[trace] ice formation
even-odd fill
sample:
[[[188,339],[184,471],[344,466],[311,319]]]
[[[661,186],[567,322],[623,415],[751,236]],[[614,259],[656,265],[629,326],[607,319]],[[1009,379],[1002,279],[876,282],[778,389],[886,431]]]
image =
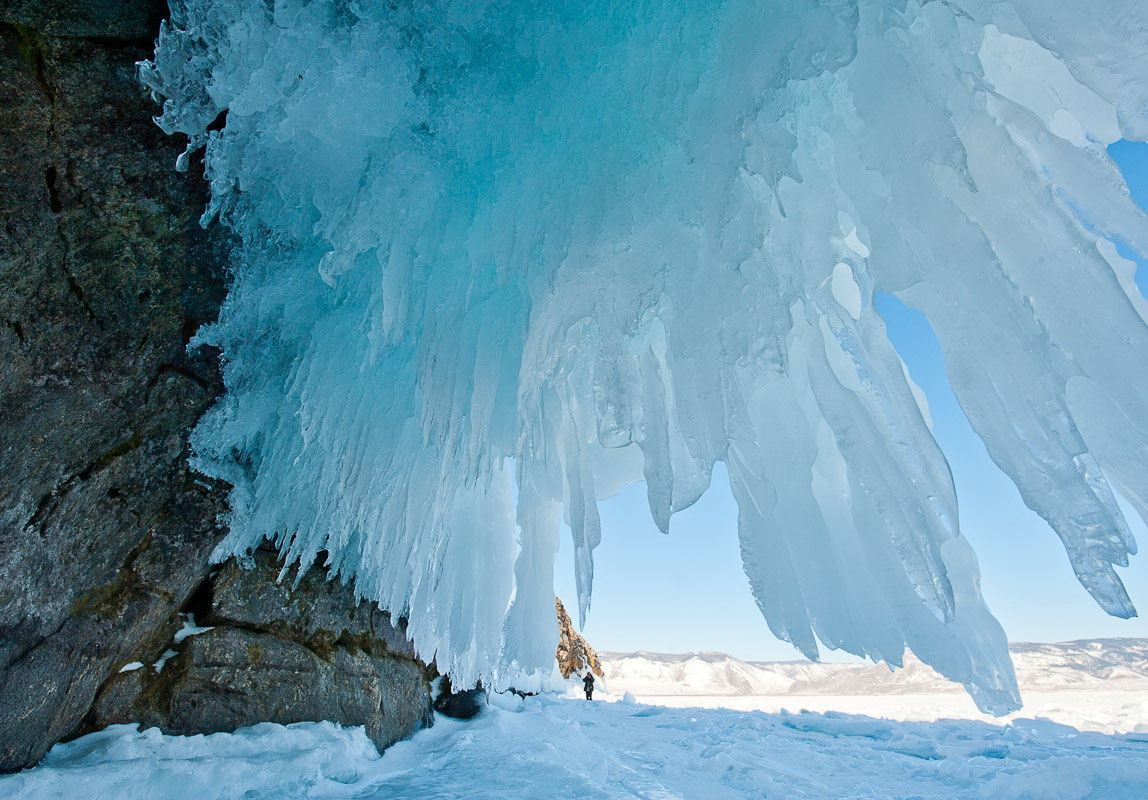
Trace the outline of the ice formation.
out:
[[[993,458],[1061,538],[1082,583],[1110,614],[1135,613],[1115,571],[1135,548],[1112,491],[1148,511],[1146,307],[1116,246],[1148,254],[1148,227],[1104,148],[1114,140],[1148,138],[1148,5],[1141,0],[696,0],[408,0],[176,0],[143,78],[166,103],[160,124],[204,151],[213,194],[209,209],[243,241],[221,320],[197,337],[224,350],[227,394],[194,432],[197,467],[234,484],[230,534],[216,555],[239,554],[273,534],[291,563],[324,556],[359,592],[408,617],[417,649],[465,682],[478,678],[525,687],[550,672],[554,649],[553,566],[563,517],[575,543],[580,615],[588,610],[599,525],[595,501],[642,479],[660,527],[706,490],[715,461],[728,464],[746,573],[771,630],[816,657],[819,643],[898,664],[906,647],[970,690],[982,707],[1004,712],[1018,701],[1004,634],[981,601],[975,558],[959,532],[952,479],[871,299],[881,290],[926,313],[942,344],[955,394]]]

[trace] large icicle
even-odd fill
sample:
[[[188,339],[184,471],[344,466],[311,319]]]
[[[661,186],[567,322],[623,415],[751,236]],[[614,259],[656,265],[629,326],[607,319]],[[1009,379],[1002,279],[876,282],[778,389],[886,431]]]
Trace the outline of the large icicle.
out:
[[[991,455],[1061,538],[1084,585],[1111,614],[1135,613],[1114,569],[1135,549],[1110,486],[1142,513],[1148,508],[1148,405],[1146,308],[1117,245],[1148,254],[1148,226],[1104,149],[1117,138],[1148,138],[1148,7],[1142,1],[966,0],[801,0],[470,0],[176,0],[144,79],[166,102],[160,125],[203,148],[213,192],[209,209],[243,241],[222,318],[197,338],[223,349],[227,394],[194,432],[197,467],[233,483],[231,532],[216,555],[240,554],[272,535],[290,561],[308,563],[322,551],[343,578],[409,621],[417,650],[465,682],[538,686],[549,672],[555,638],[551,583],[562,515],[574,534],[580,615],[589,609],[600,499],[644,478],[654,519],[663,528],[707,488],[716,461],[728,463],[747,575],[770,627],[814,658],[823,644],[899,664],[907,647],[969,689],[982,707],[1003,712],[1018,702],[1004,634],[983,605],[975,559],[959,532],[952,479],[871,298],[881,290],[926,313],[944,347],[954,391]]]

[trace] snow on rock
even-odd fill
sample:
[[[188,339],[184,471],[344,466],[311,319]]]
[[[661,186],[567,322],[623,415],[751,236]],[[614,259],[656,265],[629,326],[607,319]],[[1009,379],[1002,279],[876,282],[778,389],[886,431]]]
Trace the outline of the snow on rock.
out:
[[[764,695],[788,693],[795,679],[778,670],[773,670],[740,660],[722,653],[695,653],[676,655],[640,652],[631,654],[602,653],[603,667],[613,691],[628,691],[641,695]]]
[[[44,800],[62,797],[114,797],[118,800],[197,800],[389,799],[418,800],[435,798],[576,800],[645,797],[720,800],[775,798],[818,800],[912,798],[930,800],[1128,800],[1148,796],[1148,736],[1084,733],[1043,720],[1017,720],[1005,727],[977,722],[900,723],[836,713],[768,714],[722,710],[660,708],[627,703],[592,703],[541,696],[524,699],[493,697],[491,707],[470,723],[441,718],[434,726],[378,755],[360,728],[343,729],[329,723],[263,724],[235,732],[183,738],[121,725],[55,747],[37,768],[0,778],[0,794],[13,800]]]
[[[178,645],[182,643],[186,638],[204,633],[215,629],[211,626],[197,626],[194,614],[188,613],[179,615],[184,619],[181,628],[173,635],[173,643]]]
[[[154,670],[158,674],[162,672],[166,664],[170,659],[179,655],[178,651],[168,648],[162,653],[160,657],[153,665]]]
[[[553,568],[562,518],[572,530],[580,624],[589,608],[600,525],[595,501],[641,479],[660,528],[707,489],[715,462],[728,465],[746,574],[771,629],[813,658],[822,644],[899,665],[906,647],[998,713],[1019,702],[1005,636],[981,599],[976,558],[959,532],[953,480],[871,299],[878,290],[926,313],[943,347],[955,395],[995,461],[1058,534],[1083,585],[1110,614],[1135,612],[1115,570],[1136,549],[1112,490],[1148,510],[1148,381],[1148,331],[1134,286],[1104,257],[1115,242],[1148,254],[1148,226],[1104,149],[1117,137],[1148,137],[1148,5],[1140,0],[963,0],[959,3],[777,0],[595,0],[357,3],[328,0],[179,0],[142,77],[166,101],[160,125],[203,148],[213,193],[208,212],[243,240],[224,311],[196,340],[222,349],[227,393],[194,432],[197,468],[232,484],[230,532],[216,556],[243,555],[272,530],[291,561],[309,566],[318,555],[386,609],[408,616],[417,652],[467,684],[535,689],[550,675],[555,643]]]

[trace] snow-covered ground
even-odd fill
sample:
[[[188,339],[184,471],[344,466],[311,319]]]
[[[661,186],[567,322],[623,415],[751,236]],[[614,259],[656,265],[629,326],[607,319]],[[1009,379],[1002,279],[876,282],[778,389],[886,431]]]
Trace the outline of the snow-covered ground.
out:
[[[489,709],[469,723],[439,717],[435,726],[379,756],[360,729],[341,729],[329,723],[263,724],[231,734],[175,738],[120,725],[55,748],[38,768],[0,779],[0,796],[17,800],[292,800],[296,798],[419,800],[481,800],[623,798],[722,800],[726,798],[888,798],[1008,800],[1142,800],[1148,796],[1148,734],[1106,735],[1079,731],[1047,721],[1022,719],[1003,726],[971,721],[897,722],[843,714],[739,712],[727,709],[682,709],[618,702],[588,702],[550,695],[525,699],[495,696]]]
[[[574,680],[566,697],[554,694],[525,699],[493,694],[490,707],[470,723],[438,716],[435,726],[379,755],[360,729],[343,729],[329,723],[264,724],[229,734],[177,738],[122,725],[55,747],[38,768],[0,778],[0,798],[27,800],[291,800],[295,798],[413,800],[611,798],[683,799],[760,798],[929,798],[993,800],[1143,800],[1148,799],[1148,640],[1126,640],[1014,646],[1013,655],[1026,703],[1024,710],[1001,720],[981,715],[969,698],[917,661],[897,673],[868,664],[751,663],[718,654],[663,655],[644,653],[604,656],[607,675],[593,704],[577,699],[581,687]]]

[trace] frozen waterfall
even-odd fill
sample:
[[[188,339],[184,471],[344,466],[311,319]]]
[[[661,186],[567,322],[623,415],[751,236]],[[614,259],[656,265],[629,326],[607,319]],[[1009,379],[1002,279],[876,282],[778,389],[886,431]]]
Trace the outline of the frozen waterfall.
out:
[[[165,101],[162,128],[190,136],[189,154],[203,147],[213,195],[205,216],[233,228],[242,241],[222,318],[196,339],[223,349],[227,393],[193,434],[197,468],[233,483],[230,533],[216,556],[240,554],[272,535],[292,563],[324,558],[360,592],[408,619],[417,650],[464,682],[533,686],[550,674],[554,651],[553,568],[563,518],[573,534],[581,616],[590,605],[598,500],[643,479],[659,527],[706,490],[715,461],[728,464],[746,573],[771,630],[815,658],[820,644],[899,664],[906,646],[998,713],[1016,707],[1017,693],[1004,634],[981,600],[976,558],[959,532],[953,482],[871,298],[882,290],[925,313],[943,345],[954,393],[995,461],[1059,535],[1081,582],[1110,614],[1135,613],[1115,570],[1135,548],[1113,493],[1148,513],[1148,309],[1132,281],[1135,265],[1118,252],[1148,254],[1148,218],[1133,204],[1105,146],[1148,137],[1148,9],[1143,0],[538,0],[174,0],[144,81]]]

